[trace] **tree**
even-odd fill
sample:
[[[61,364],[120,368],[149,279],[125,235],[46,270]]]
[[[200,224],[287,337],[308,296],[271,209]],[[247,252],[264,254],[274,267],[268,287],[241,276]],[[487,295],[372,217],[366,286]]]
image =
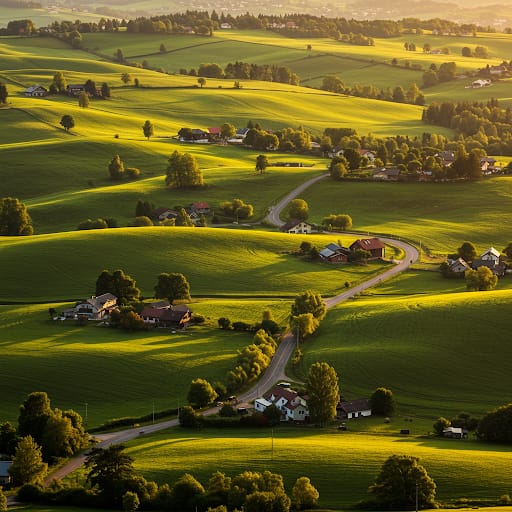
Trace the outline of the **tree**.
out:
[[[445,429],[446,429],[451,426],[451,421],[443,417],[439,417],[435,423],[433,424],[433,428],[436,435],[438,436],[442,436]]]
[[[117,49],[114,55],[114,58],[116,62],[122,63],[125,61],[124,54],[122,50],[123,49]]]
[[[339,381],[336,371],[326,362],[320,362],[312,364],[308,373],[306,387],[310,397],[308,404],[312,420],[322,425],[333,420],[336,415],[336,407],[340,400]]]
[[[512,258],[512,242],[509,242],[505,248],[504,248],[502,252],[509,258]]]
[[[487,413],[481,420],[477,429],[477,435],[478,437],[487,441],[503,443],[512,443],[512,403],[501,406]]]
[[[134,512],[139,508],[140,502],[138,495],[135,492],[127,491],[122,497],[122,504],[124,512]]]
[[[82,419],[80,415],[74,411],[63,411],[55,409],[46,424],[42,440],[42,446],[43,456],[45,460],[51,460],[55,457],[60,458],[65,457],[69,457],[88,444],[88,436],[85,432],[82,423]]]
[[[3,493],[2,488],[1,486],[0,489],[0,512],[7,512],[8,509],[7,504],[7,496]]]
[[[291,307],[291,316],[297,316],[306,313],[311,313],[314,317],[320,321],[325,317],[327,310],[326,306],[320,294],[319,294],[309,290],[297,296],[296,297]]]
[[[388,389],[383,387],[378,387],[373,393],[370,398],[370,403],[372,414],[380,415],[385,416],[390,416],[394,413],[395,407],[393,395],[392,391]]]
[[[179,420],[180,426],[188,428],[196,428],[199,424],[199,417],[191,406],[184,406],[179,409]]]
[[[181,208],[178,213],[178,214],[175,219],[175,225],[177,226],[194,227],[194,223],[191,218],[190,216],[184,208]]]
[[[66,114],[61,118],[60,125],[63,126],[66,131],[67,132],[75,126],[75,122],[72,116]]]
[[[201,88],[203,88],[206,83],[206,79],[203,77],[199,77],[197,80],[197,81]]]
[[[130,74],[128,73],[122,73],[121,78],[122,82],[126,85],[132,81],[132,78]]]
[[[41,445],[46,425],[52,413],[50,400],[46,392],[32,392],[20,406],[18,421],[18,434],[23,437],[30,436],[37,444]]]
[[[171,492],[171,497],[172,509],[186,512],[195,510],[201,498],[205,493],[204,487],[191,475],[187,473],[185,474],[176,481],[172,487]]]
[[[297,479],[293,487],[291,497],[293,508],[297,510],[316,508],[319,496],[319,492],[311,483],[308,477],[304,476]]]
[[[348,173],[348,169],[346,165],[341,161],[337,161],[339,162],[334,163],[329,167],[330,171],[330,176],[335,180],[339,180],[346,176]]]
[[[498,282],[498,277],[493,273],[491,269],[485,266],[482,266],[475,270],[471,269],[467,269],[464,275],[466,283],[467,289],[471,291],[487,291],[491,290],[495,288]]]
[[[464,57],[472,57],[473,55],[473,53],[470,47],[464,46],[461,50],[461,55]]]
[[[149,201],[140,199],[141,200],[138,200],[136,205],[135,216],[143,216],[152,217],[153,213],[155,209],[155,205]]]
[[[19,199],[11,197],[5,197],[0,202],[0,236],[27,236],[33,234],[32,220],[24,204],[19,201]]]
[[[181,153],[177,151],[174,151],[170,158],[166,172],[166,185],[175,188],[181,188],[203,186],[203,178],[202,173],[194,156],[188,153]]]
[[[48,465],[42,461],[42,452],[40,447],[30,435],[20,439],[16,448],[12,464],[8,470],[14,481],[15,485],[22,485],[27,483],[36,484],[41,484],[46,476],[48,471]]]
[[[67,89],[67,82],[62,72],[58,71],[54,74],[51,89],[53,85],[54,87],[56,92],[60,93],[61,94],[66,93]]]
[[[146,120],[142,128],[144,135],[147,139],[149,142],[150,137],[153,136],[154,132],[154,127],[150,120]]]
[[[167,51],[166,47],[164,43],[161,43],[159,49],[160,53],[165,53]]]
[[[334,228],[339,229],[344,231],[350,229],[352,226],[352,218],[347,214],[332,214],[322,219],[322,226],[331,226],[334,230]]]
[[[304,313],[296,316],[292,316],[290,320],[292,331],[295,335],[302,339],[309,335],[313,334],[319,326],[319,320],[314,317],[312,313]]]
[[[469,242],[464,242],[457,250],[457,255],[461,258],[468,262],[472,262],[477,256],[477,252],[476,248],[473,243]]]
[[[256,172],[260,172],[260,174],[263,174],[268,166],[269,166],[269,163],[268,158],[264,155],[261,154],[256,157],[256,163],[255,168]]]
[[[309,207],[306,201],[302,199],[293,199],[290,203],[288,209],[288,215],[290,219],[297,219],[303,221],[308,219],[309,213]]]
[[[192,381],[188,392],[187,399],[191,404],[201,408],[206,406],[213,402],[218,396],[213,387],[206,379],[198,378]]]
[[[176,300],[190,301],[191,300],[189,283],[182,273],[163,273],[158,276],[158,282],[154,289],[156,298],[163,298],[168,299],[171,304]]]
[[[78,103],[79,107],[84,108],[88,108],[90,103],[90,101],[88,93],[86,91],[82,91],[79,95],[78,99]]]
[[[8,92],[6,85],[4,83],[0,82],[0,104],[7,104]]]
[[[110,179],[115,181],[121,180],[124,175],[124,164],[120,156],[117,153],[108,164],[108,170],[110,175]]]
[[[384,463],[374,484],[369,487],[368,491],[373,494],[378,505],[383,508],[405,510],[414,508],[416,501],[416,492],[418,497],[418,505],[419,509],[433,508],[435,504],[436,483],[428,474],[425,468],[420,465],[417,457],[402,455],[391,455]]]
[[[7,421],[7,422],[0,424],[0,453],[12,456],[14,453],[16,446],[18,442],[18,437],[16,428],[11,423]]]
[[[119,269],[111,273],[109,270],[103,270],[96,281],[96,295],[98,296],[106,293],[110,293],[116,296],[120,302],[128,301],[126,302],[138,301],[140,297],[140,289],[136,286],[136,282],[130,275],[125,274],[123,270]]]
[[[92,486],[97,488],[102,496],[110,503],[120,503],[122,497],[126,491],[126,483],[136,477],[136,475],[133,465],[133,458],[125,453],[123,453],[125,446],[121,444],[115,444],[105,448],[95,448],[91,449],[87,456],[85,463],[86,470],[88,468],[87,480]]]
[[[229,139],[235,136],[236,132],[236,128],[233,124],[229,123],[223,123],[221,127],[220,134],[222,139],[225,140]]]
[[[101,87],[101,94],[103,98],[109,98],[111,95],[110,87],[109,87],[108,83],[104,82]]]

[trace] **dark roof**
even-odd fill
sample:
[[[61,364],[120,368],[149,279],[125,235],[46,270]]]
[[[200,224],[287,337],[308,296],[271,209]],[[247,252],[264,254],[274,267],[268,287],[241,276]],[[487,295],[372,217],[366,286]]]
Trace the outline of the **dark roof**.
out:
[[[346,401],[338,403],[337,409],[342,411],[348,414],[349,413],[357,412],[366,410],[370,410],[369,399],[358,399],[356,400]]]
[[[277,386],[270,391],[264,394],[264,398],[270,401],[271,397],[275,395],[275,401],[277,401],[281,398],[285,398],[289,404],[293,399],[297,397],[297,393],[289,389]]]
[[[10,477],[8,470],[12,463],[12,461],[0,461],[0,477]]]

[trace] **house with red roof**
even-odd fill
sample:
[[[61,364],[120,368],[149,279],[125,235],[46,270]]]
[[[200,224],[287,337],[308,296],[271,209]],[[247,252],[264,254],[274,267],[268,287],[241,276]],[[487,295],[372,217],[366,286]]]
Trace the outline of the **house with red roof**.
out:
[[[143,309],[140,315],[143,321],[148,325],[156,327],[165,327],[182,329],[190,322],[192,315],[192,311],[185,305],[171,305],[166,301],[158,301],[160,302],[153,303]]]
[[[262,412],[271,405],[275,405],[281,412],[281,421],[297,421],[302,422],[309,421],[309,410],[307,406],[307,401],[306,397],[300,396],[296,391],[278,386],[276,386],[262,397],[255,400],[254,405],[256,411]]]
[[[359,239],[352,243],[349,247],[351,251],[364,250],[370,253],[372,258],[383,258],[385,255],[385,246],[380,239],[376,238],[369,238],[367,239]]]

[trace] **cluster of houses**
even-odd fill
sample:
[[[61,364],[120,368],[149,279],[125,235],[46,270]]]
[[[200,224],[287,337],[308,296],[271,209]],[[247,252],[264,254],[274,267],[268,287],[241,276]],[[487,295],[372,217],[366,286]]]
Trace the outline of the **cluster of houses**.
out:
[[[307,402],[309,398],[307,395],[301,395],[296,391],[289,388],[287,383],[281,383],[259,398],[255,399],[254,404],[254,410],[258,412],[263,412],[269,407],[273,405],[277,407],[281,413],[281,421],[306,423],[310,421],[310,416]],[[371,416],[372,412],[368,399],[359,399],[348,401],[340,401],[336,409],[338,419],[352,419]]]
[[[45,97],[49,94],[49,90],[43,86],[36,84],[25,89],[24,94],[25,97]],[[84,84],[71,84],[66,87],[67,94],[70,96],[77,97],[86,90]],[[102,91],[100,87],[96,87],[96,96],[102,96]]]
[[[205,144],[224,142],[232,144],[243,144],[246,136],[249,131],[249,128],[238,128],[234,136],[223,141],[221,134],[221,127],[211,127],[206,130],[198,128],[191,129],[186,136],[181,135],[178,139],[181,142]]]
[[[182,329],[189,323],[192,317],[192,311],[185,305],[171,305],[168,301],[164,300],[149,304],[143,310],[140,315],[145,324],[154,327],[163,327],[176,329]],[[116,296],[110,293],[106,293],[98,296],[93,296],[64,311],[58,318],[62,320],[71,319],[84,319],[96,321],[105,321],[114,310],[118,310],[118,300]]]
[[[360,250],[364,250],[372,255],[369,259],[385,258],[385,246],[380,239],[373,237],[375,238],[359,239],[354,242],[347,248],[335,243],[330,243],[320,251],[320,256],[323,261],[334,264],[339,263],[345,263],[349,261],[350,255]]]
[[[473,268],[475,270],[483,266],[489,268],[496,276],[501,277],[505,275],[506,271],[506,263],[502,260],[500,252],[493,247],[491,247],[470,263],[466,262],[463,258],[449,259],[447,261],[448,268],[452,274],[463,276],[466,271]]]
[[[209,215],[212,211],[209,203],[202,201],[197,201],[183,208],[194,223],[198,223],[203,215]],[[178,217],[179,213],[177,210],[166,207],[158,207],[151,213],[152,220],[156,222],[162,222],[169,219],[174,219]]]

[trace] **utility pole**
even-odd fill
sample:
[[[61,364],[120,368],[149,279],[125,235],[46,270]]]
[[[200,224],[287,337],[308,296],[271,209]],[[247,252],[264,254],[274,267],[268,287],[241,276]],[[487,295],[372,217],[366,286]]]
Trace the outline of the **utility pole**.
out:
[[[154,401],[153,399],[152,406],[152,422],[154,426],[155,420],[155,406]]]
[[[273,462],[274,448],[274,428],[272,428],[271,431],[272,436],[271,453],[271,459]]]
[[[86,429],[88,425],[88,404],[89,403],[85,402],[85,425]]]
[[[415,501],[415,511],[418,512],[418,508],[419,494],[419,484],[420,483],[416,482],[416,486]]]

